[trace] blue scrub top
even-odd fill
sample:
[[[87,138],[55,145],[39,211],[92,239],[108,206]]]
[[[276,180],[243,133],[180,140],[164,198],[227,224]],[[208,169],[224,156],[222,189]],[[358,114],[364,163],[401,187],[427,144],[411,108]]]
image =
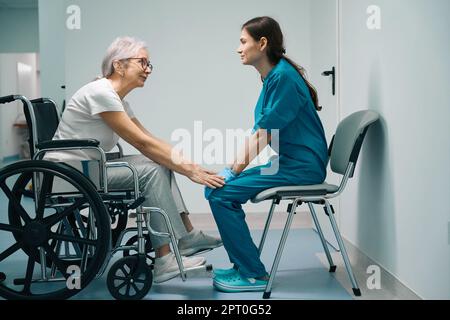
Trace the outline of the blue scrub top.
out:
[[[279,145],[277,149],[279,165],[279,174],[284,175],[290,182],[302,184],[312,184],[321,183],[325,180],[328,157],[327,144],[322,124],[316,110],[307,86],[305,82],[296,69],[284,58],[272,69],[264,80],[263,87],[254,111],[255,120],[254,131],[260,128],[272,133],[272,141],[275,137],[271,129],[279,129]],[[273,140],[270,145],[275,149]]]

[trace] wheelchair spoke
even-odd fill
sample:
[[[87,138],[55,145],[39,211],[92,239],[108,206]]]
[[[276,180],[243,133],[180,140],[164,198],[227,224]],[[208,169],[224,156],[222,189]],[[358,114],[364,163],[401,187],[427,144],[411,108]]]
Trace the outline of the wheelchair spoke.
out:
[[[126,289],[126,296],[129,296],[130,291],[131,287],[131,286],[128,282]]]
[[[136,285],[137,284],[133,283],[131,284],[135,291],[135,293],[139,292],[140,291]]]
[[[122,265],[122,267],[120,269],[126,277],[127,276],[130,274],[125,270],[125,269]]]
[[[16,212],[18,212],[21,218],[23,219],[25,223],[30,223],[31,219],[24,208],[22,206],[16,198],[11,191],[6,185],[4,181],[0,181],[0,187],[4,192],[13,206]]]
[[[146,280],[144,279],[135,279],[134,282],[137,283],[141,283],[145,284],[146,282]]]
[[[46,252],[48,256],[58,269],[61,273],[63,276],[63,277],[67,279],[69,275],[68,275],[66,271],[67,271],[65,266],[53,250],[48,244],[44,244],[44,247]]]
[[[116,289],[118,291],[122,288],[128,283],[126,282],[124,282],[120,284]]]
[[[0,223],[0,230],[13,232],[16,233],[22,233],[23,231],[23,229],[18,227],[6,224],[4,224]]]
[[[0,254],[0,262],[2,261],[14,253],[22,247],[22,243],[20,242],[18,242],[13,245]]]
[[[58,240],[70,242],[75,243],[79,243],[87,245],[95,246],[97,242],[94,240],[87,239],[65,235],[53,233],[50,233],[50,238]]]
[[[22,293],[29,294],[31,294],[30,287],[31,289],[31,284],[33,279],[33,275],[37,252],[37,251],[32,250],[28,260],[26,272],[26,274],[24,282],[24,287],[22,291]]]
[[[55,214],[44,219],[44,223],[48,226],[50,227],[52,226],[66,217],[73,213],[73,211],[77,209],[86,202],[85,198],[80,198],[82,199],[77,199],[73,204],[61,212]]]
[[[43,218],[45,206],[46,195],[51,192],[51,188],[53,184],[53,178],[54,177],[49,174],[44,174],[44,176],[42,184],[40,189],[40,193],[38,199],[38,204],[36,214],[36,218],[39,220]]]

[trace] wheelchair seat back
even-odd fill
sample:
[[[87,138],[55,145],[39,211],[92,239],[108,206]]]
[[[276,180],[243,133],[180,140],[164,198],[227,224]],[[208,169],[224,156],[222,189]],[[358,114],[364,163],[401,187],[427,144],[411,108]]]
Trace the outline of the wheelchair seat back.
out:
[[[24,112],[29,132],[29,144],[31,157],[33,157],[36,151],[36,145],[42,142],[52,140],[59,124],[60,118],[56,104],[51,100],[42,98],[40,99],[31,100],[31,106],[24,103]]]

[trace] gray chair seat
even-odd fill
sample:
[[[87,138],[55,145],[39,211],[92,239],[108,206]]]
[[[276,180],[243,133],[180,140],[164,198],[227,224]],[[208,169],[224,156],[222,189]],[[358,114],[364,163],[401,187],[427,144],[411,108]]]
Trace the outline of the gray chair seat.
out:
[[[314,185],[296,186],[291,186],[277,187],[265,190],[256,195],[250,202],[257,203],[266,200],[277,198],[281,200],[286,197],[317,196],[321,196],[332,193],[336,192],[339,188],[338,186],[326,183]]]

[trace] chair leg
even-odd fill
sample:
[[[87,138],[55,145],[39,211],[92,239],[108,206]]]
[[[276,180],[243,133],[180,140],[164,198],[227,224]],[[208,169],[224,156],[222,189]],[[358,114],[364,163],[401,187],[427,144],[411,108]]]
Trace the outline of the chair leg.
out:
[[[277,200],[275,198],[272,202],[270,210],[267,218],[263,232],[258,249],[260,256],[265,242],[265,241],[269,228],[273,215]]]
[[[271,289],[274,278],[277,271],[278,267],[285,244],[290,228],[297,206],[297,200],[294,200],[291,210],[289,213],[280,241],[274,261],[272,267],[267,285],[265,291],[263,295],[263,299],[269,299],[271,294]]]
[[[336,268],[336,266],[333,261],[329,250],[328,245],[324,236],[319,222],[314,208],[312,203],[307,202],[315,225],[317,230],[326,255],[328,261],[330,266],[329,271],[330,272],[335,272]]]
[[[329,203],[326,199],[325,201],[326,209],[335,235],[346,267],[347,272],[353,287],[353,292],[355,296],[360,296],[361,294],[360,290],[357,283],[356,279],[353,273],[350,261],[347,254],[346,249],[339,230]]]

